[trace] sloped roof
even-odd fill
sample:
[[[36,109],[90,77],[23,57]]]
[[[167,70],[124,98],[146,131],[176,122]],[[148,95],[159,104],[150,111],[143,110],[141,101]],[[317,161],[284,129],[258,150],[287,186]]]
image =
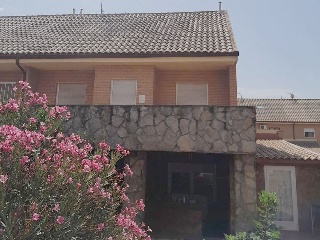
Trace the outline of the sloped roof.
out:
[[[289,141],[293,144],[297,145],[301,147],[306,148],[311,151],[318,153],[320,153],[320,144],[316,141]]]
[[[256,118],[257,122],[307,122],[320,123],[320,99],[248,99],[242,98],[244,99],[238,99],[238,106],[256,106]]]
[[[257,145],[256,158],[274,159],[278,159],[307,160],[320,160],[320,153],[314,152],[302,147],[300,147],[287,141],[283,140],[258,140],[256,141]]]
[[[27,57],[49,55],[61,55],[84,56],[88,55],[105,56],[148,56],[152,55],[183,56],[187,55],[206,56],[238,56],[238,51],[234,39],[227,11],[206,11],[202,12],[147,13],[103,14],[81,14],[59,15],[19,16],[0,16],[0,58],[11,57],[23,54]]]

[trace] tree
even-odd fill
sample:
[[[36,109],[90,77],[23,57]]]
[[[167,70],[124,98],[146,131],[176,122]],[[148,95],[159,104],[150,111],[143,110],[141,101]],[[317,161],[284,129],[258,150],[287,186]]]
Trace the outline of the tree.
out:
[[[126,194],[128,186],[124,182],[124,176],[133,174],[127,164],[120,173],[116,168],[117,161],[130,153],[118,145],[115,151],[110,151],[110,147],[104,142],[99,143],[94,152],[92,145],[77,135],[66,136],[61,132],[64,121],[70,117],[66,107],[48,107],[46,96],[31,92],[29,85],[24,82],[19,82],[18,88],[15,88],[17,99],[10,99],[8,103],[0,104],[0,237],[6,239],[149,239],[148,233],[149,229],[143,224],[136,224],[135,219],[137,213],[144,210],[144,205],[142,199],[131,204]]]

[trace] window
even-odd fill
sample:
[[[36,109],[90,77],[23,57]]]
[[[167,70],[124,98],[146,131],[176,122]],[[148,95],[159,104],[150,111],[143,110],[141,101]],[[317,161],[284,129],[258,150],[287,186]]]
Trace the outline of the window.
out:
[[[59,83],[57,87],[57,91],[56,102],[57,105],[84,105],[86,101],[86,94],[87,84]]]
[[[168,163],[168,194],[174,194],[197,195],[203,196],[210,200],[216,200],[216,168],[215,164],[198,164],[176,163]]]
[[[8,102],[9,99],[15,97],[15,92],[13,90],[16,84],[15,82],[0,82],[0,102],[3,103]]]
[[[307,138],[315,138],[315,132],[314,128],[305,128],[304,131],[304,137]]]
[[[179,105],[208,105],[208,84],[192,83],[193,84],[187,83],[177,83],[176,86],[176,104]]]
[[[136,105],[137,80],[112,80],[111,85],[110,104],[113,105]]]

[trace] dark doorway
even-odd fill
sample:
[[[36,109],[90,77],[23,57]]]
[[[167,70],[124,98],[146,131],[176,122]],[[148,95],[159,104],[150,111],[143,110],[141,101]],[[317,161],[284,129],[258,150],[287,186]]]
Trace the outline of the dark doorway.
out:
[[[229,208],[230,200],[229,177],[229,163],[227,155],[217,154],[189,153],[157,152],[148,152],[147,167],[146,206],[146,222],[154,231],[154,236],[161,237],[179,237],[194,238],[222,236],[229,231]]]

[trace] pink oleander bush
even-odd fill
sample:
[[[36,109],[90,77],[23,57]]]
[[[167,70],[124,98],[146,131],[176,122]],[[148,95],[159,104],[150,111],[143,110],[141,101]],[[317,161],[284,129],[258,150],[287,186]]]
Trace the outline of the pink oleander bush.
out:
[[[144,210],[144,205],[142,200],[130,203],[126,193],[128,185],[124,183],[124,177],[133,174],[127,164],[121,172],[116,169],[116,162],[130,153],[119,145],[113,152],[105,142],[100,143],[93,152],[93,146],[85,140],[74,134],[67,136],[61,133],[63,122],[70,117],[66,107],[48,107],[46,96],[31,92],[29,85],[24,82],[20,82],[16,90],[17,99],[10,99],[8,103],[0,104],[0,239],[146,239],[150,239],[148,233],[149,229],[143,224],[136,224],[135,219],[138,212]]]

